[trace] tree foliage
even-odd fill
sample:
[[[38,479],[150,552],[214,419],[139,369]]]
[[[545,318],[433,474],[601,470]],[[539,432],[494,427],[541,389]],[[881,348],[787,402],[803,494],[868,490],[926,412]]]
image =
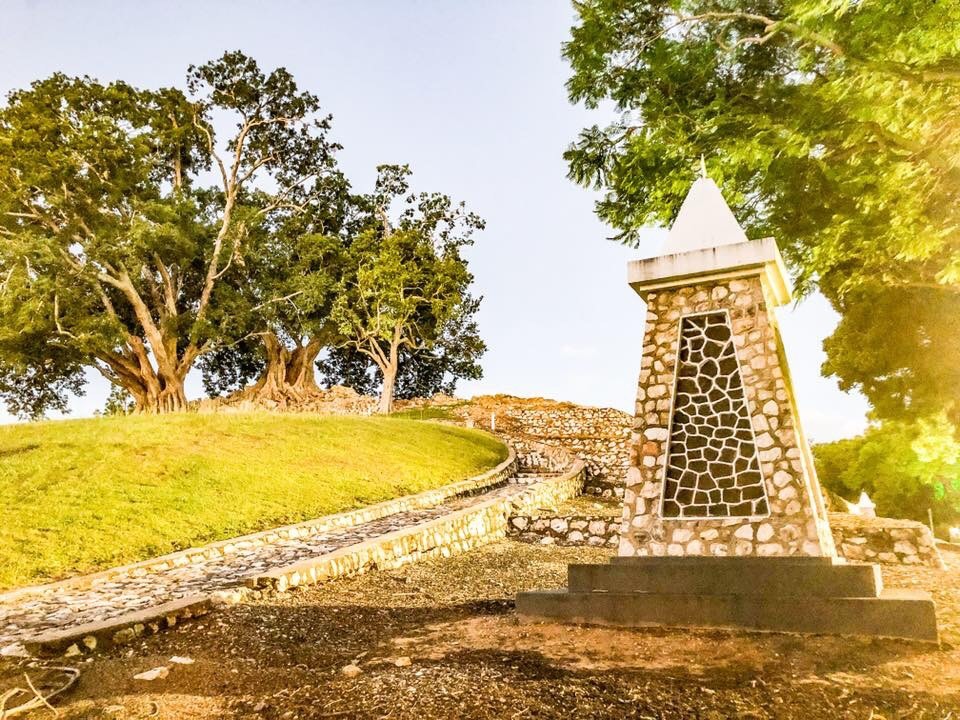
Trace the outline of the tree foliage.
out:
[[[317,98],[299,90],[286,69],[264,73],[251,58],[235,52],[188,70],[186,89],[141,90],[120,82],[104,85],[93,80],[56,75],[10,95],[0,114],[0,360],[4,376],[49,378],[43,393],[6,393],[13,410],[35,415],[65,403],[65,392],[80,383],[82,368],[91,366],[131,394],[142,412],[184,408],[183,380],[200,356],[237,340],[258,308],[250,303],[245,266],[260,253],[271,226],[299,212],[312,200],[318,179],[329,171],[336,146],[327,140],[330,118],[319,116]],[[202,185],[207,170],[217,179],[211,187]]]
[[[928,416],[943,410],[956,427],[960,424],[960,338],[957,321],[960,316],[960,295],[929,288],[885,288],[875,285],[865,285],[853,292],[835,332],[823,343],[828,357],[823,370],[840,378],[840,387],[845,390],[857,388],[863,392],[879,417],[899,419]]]
[[[751,237],[776,236],[803,292],[818,286],[844,317],[857,316],[828,343],[828,371],[836,373],[845,387],[864,387],[879,412],[928,413],[934,400],[956,409],[956,395],[937,388],[944,376],[939,360],[957,368],[957,355],[937,356],[950,342],[927,342],[926,330],[945,330],[928,315],[925,329],[907,329],[895,348],[885,343],[863,347],[857,335],[889,336],[900,329],[887,315],[869,309],[875,302],[887,309],[906,299],[922,299],[935,308],[952,308],[960,291],[960,99],[960,4],[917,0],[856,3],[845,0],[583,0],[575,4],[580,18],[563,50],[573,69],[568,88],[571,99],[594,108],[611,101],[619,114],[614,123],[585,129],[565,155],[574,181],[605,190],[596,210],[624,243],[637,244],[641,226],[670,223],[695,176],[695,161],[701,154]],[[887,383],[884,371],[899,367],[916,360],[906,378]]]
[[[960,518],[960,443],[955,439],[953,424],[940,415],[912,421],[888,421],[870,428],[862,436],[813,446],[819,479],[825,487],[852,501],[857,499],[861,491],[866,491],[877,506],[879,515],[926,521],[928,509],[932,509],[937,524],[955,524]]]
[[[57,74],[11,94],[0,111],[0,394],[10,411],[30,418],[66,408],[69,396],[83,392],[86,369],[95,368],[147,413],[185,408],[184,377],[199,364],[209,394],[232,392],[274,405],[300,401],[317,391],[314,363],[322,349],[353,341],[360,352],[405,354],[410,387],[441,385],[451,375],[470,376],[482,347],[471,319],[477,305],[466,290],[472,278],[458,252],[481,222],[439,194],[410,197],[395,226],[387,220],[390,203],[408,190],[406,169],[384,169],[373,195],[356,195],[335,162],[339,145],[330,139],[331,116],[321,113],[318,98],[300,89],[285,68],[266,71],[241,52],[231,52],[188,70],[184,88],[144,89]],[[388,317],[371,311],[370,302],[388,314],[397,337],[381,332]],[[398,364],[387,362],[384,371],[395,376]]]
[[[369,198],[370,222],[352,241],[349,248],[348,269],[330,313],[343,339],[341,345],[370,358],[382,376],[380,412],[390,412],[394,397],[401,352],[415,359],[420,353],[433,351],[446,333],[470,321],[477,304],[468,291],[473,278],[460,251],[472,243],[472,234],[485,225],[480,218],[441,193],[409,194],[409,169],[405,166],[380,166],[374,192]],[[402,206],[394,219],[389,215],[399,200]]]
[[[274,224],[264,238],[262,252],[247,265],[248,279],[243,291],[248,303],[256,312],[247,314],[241,341],[215,350],[200,362],[206,391],[213,396],[233,391],[236,398],[269,404],[274,407],[300,403],[320,392],[315,380],[314,362],[323,348],[331,346],[337,339],[337,331],[330,317],[331,307],[346,269],[344,265],[352,231],[350,218],[358,212],[344,177],[337,171],[326,179],[324,191],[300,212]]]

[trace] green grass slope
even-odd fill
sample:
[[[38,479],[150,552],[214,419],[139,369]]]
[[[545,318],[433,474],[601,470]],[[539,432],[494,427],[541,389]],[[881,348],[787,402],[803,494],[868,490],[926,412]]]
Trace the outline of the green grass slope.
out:
[[[31,584],[138,560],[199,544],[345,510],[429,489],[482,472],[506,458],[506,448],[490,436],[472,430],[395,418],[326,417],[251,413],[207,415],[186,414],[161,417],[118,417],[0,426],[0,588]]]

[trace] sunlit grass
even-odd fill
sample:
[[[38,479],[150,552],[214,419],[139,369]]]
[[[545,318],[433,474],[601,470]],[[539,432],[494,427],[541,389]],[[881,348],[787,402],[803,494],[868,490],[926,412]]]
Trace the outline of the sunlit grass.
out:
[[[458,417],[450,407],[440,407],[420,407],[397,411],[391,414],[390,417],[395,418],[417,420],[454,420]]]
[[[340,511],[439,486],[481,472],[505,458],[507,450],[491,436],[466,429],[393,418],[341,418],[253,413],[206,415],[187,414],[158,417],[118,417],[0,426],[0,497],[4,509],[0,529],[0,588],[29,584],[95,570],[207,542]]]

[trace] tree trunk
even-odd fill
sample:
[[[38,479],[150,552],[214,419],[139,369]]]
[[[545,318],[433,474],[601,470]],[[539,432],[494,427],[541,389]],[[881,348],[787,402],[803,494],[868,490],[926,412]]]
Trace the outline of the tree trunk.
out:
[[[187,401],[184,387],[185,373],[163,372],[155,368],[141,338],[132,335],[127,338],[127,348],[121,353],[110,353],[99,358],[110,370],[101,368],[102,372],[112,383],[125,389],[133,399],[135,404],[134,412],[145,414],[156,414],[181,411],[187,409]]]
[[[241,395],[246,399],[262,402],[277,402],[283,399],[283,390],[286,384],[286,365],[288,357],[287,351],[275,334],[269,333],[262,336],[265,356],[265,366],[263,372],[254,385],[241,391]]]
[[[398,363],[394,361],[390,363],[387,367],[382,368],[383,378],[383,385],[379,401],[378,414],[389,414],[392,410],[394,397]]]
[[[313,338],[305,345],[295,348],[291,354],[287,367],[285,382],[297,395],[304,396],[315,395],[321,392],[316,380],[314,364],[323,344],[319,339]]]
[[[187,409],[187,402],[184,387],[183,379],[177,378],[171,378],[161,380],[162,388],[156,398],[151,398],[151,404],[142,411],[156,414],[182,411]]]
[[[306,344],[295,347],[292,351],[288,350],[273,332],[262,335],[266,363],[263,373],[253,385],[238,392],[230,399],[247,401],[273,408],[284,408],[308,402],[320,395],[322,391],[316,383],[314,363],[323,345],[321,339],[311,339]]]
[[[134,401],[134,412],[138,414],[159,414],[186,410],[188,406],[185,392],[183,379],[158,377],[151,372],[138,376],[127,376],[111,380],[127,391]]]

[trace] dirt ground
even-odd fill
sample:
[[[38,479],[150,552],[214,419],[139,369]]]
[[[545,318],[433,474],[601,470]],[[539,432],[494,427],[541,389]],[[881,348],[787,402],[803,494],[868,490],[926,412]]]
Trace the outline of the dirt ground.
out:
[[[942,646],[887,640],[665,629],[626,630],[517,623],[511,600],[517,590],[564,586],[566,562],[603,561],[607,551],[582,548],[545,548],[506,541],[451,559],[366,575],[258,602],[238,605],[131,646],[75,664],[83,671],[76,687],[56,703],[60,718],[416,718],[701,718],[706,719],[819,718],[960,718],[960,555],[951,555],[952,570],[883,568],[887,586],[927,588],[935,596],[943,639]],[[7,660],[0,663],[0,690],[22,683],[24,670],[37,680],[43,669]],[[135,680],[133,675],[162,665],[170,669],[164,680]],[[41,708],[28,717],[53,717],[53,711]],[[172,656],[191,658],[192,664],[172,664]],[[342,668],[354,664],[360,673],[349,677]]]

